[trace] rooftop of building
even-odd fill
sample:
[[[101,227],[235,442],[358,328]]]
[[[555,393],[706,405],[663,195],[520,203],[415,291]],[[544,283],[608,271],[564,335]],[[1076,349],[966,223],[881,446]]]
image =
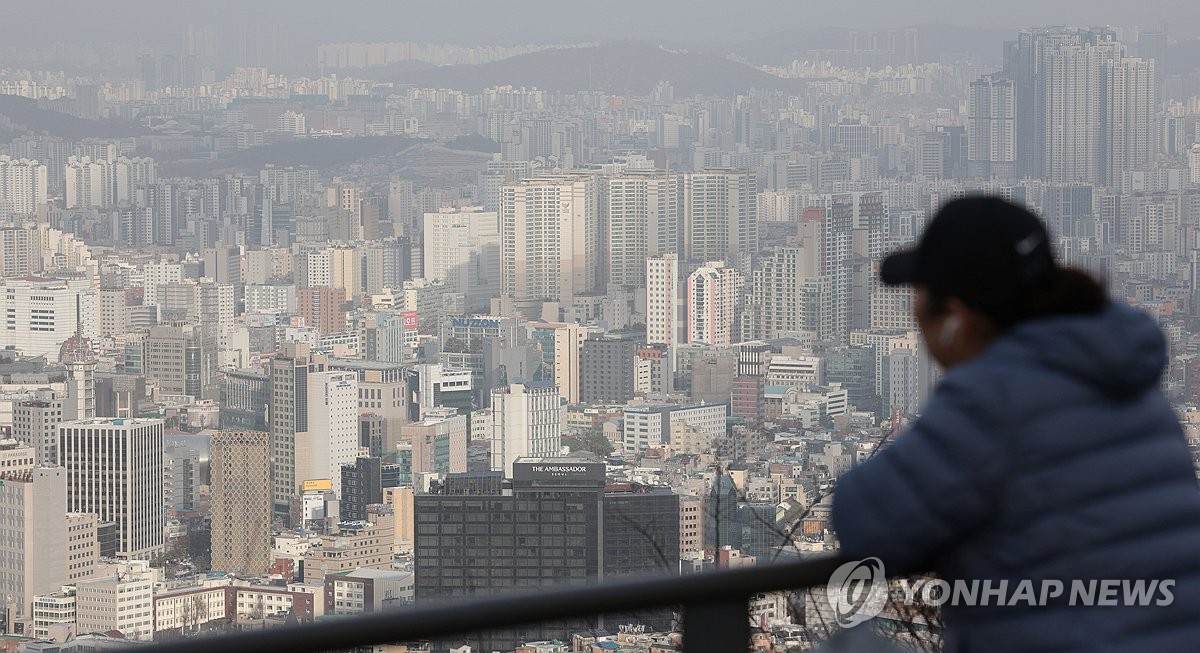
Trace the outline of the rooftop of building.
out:
[[[342,572],[337,572],[332,575],[354,578],[389,580],[398,580],[413,576],[412,572],[408,571],[370,568],[357,568],[359,569],[349,570]]]
[[[153,423],[164,424],[163,420],[155,418],[90,418],[88,419],[61,422],[59,426],[115,426],[120,427],[146,425],[155,424]]]

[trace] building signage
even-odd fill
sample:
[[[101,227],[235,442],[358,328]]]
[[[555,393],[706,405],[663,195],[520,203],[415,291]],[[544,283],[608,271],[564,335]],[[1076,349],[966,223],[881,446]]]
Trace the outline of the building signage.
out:
[[[332,491],[333,487],[333,483],[331,479],[315,479],[311,480],[306,480],[302,481],[301,488],[302,492],[309,492]]]
[[[532,480],[565,479],[582,481],[603,482],[606,474],[606,465],[602,462],[567,462],[559,463],[541,461],[534,463],[528,463],[518,462],[514,464],[514,480]]]

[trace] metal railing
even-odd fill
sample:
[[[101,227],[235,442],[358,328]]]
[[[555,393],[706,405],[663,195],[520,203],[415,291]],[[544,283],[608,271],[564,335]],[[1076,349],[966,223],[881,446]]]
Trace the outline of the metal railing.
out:
[[[568,589],[558,589],[506,595],[354,616],[320,623],[174,641],[140,649],[157,653],[264,653],[283,650],[289,653],[315,653],[390,643],[423,641],[467,632],[517,626],[544,621],[670,606],[682,606],[683,646],[686,653],[726,653],[747,651],[750,639],[749,599],[759,593],[808,588],[825,584],[842,559],[835,555],[823,554],[802,561],[681,576],[613,582]]]

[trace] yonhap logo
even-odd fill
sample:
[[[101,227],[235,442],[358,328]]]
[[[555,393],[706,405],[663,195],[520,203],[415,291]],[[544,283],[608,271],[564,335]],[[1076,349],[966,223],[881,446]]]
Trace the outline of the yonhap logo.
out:
[[[826,596],[837,624],[844,628],[849,628],[865,622],[881,613],[889,600],[889,587],[882,561],[874,557],[845,563],[834,571],[826,587]]]

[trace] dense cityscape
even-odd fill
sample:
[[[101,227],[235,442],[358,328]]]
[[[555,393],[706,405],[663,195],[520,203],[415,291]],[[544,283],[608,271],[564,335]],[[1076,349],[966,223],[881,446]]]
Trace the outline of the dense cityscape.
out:
[[[918,335],[911,292],[878,281],[881,257],[914,240],[945,201],[984,192],[1027,206],[1046,219],[1059,259],[1103,279],[1112,296],[1152,314],[1169,340],[1170,364],[1161,384],[1200,453],[1200,75],[1194,43],[1159,26],[1039,26],[1005,32],[970,52],[946,50],[945,27],[830,31],[819,44],[792,43],[777,56],[692,50],[638,42],[554,42],[487,46],[410,41],[319,43],[299,63],[230,44],[216,26],[196,24],[149,43],[0,45],[0,479],[0,649],[24,653],[97,650],[299,624],[534,588],[765,565],[837,549],[830,513],[837,476],[873,455],[917,416],[941,374]],[[374,651],[665,652],[682,648],[677,611],[667,609],[474,633],[465,615],[461,637],[378,646]],[[754,651],[810,651],[833,630],[827,604],[798,591],[760,594],[751,601]],[[937,615],[886,612],[903,644],[937,650]]]

